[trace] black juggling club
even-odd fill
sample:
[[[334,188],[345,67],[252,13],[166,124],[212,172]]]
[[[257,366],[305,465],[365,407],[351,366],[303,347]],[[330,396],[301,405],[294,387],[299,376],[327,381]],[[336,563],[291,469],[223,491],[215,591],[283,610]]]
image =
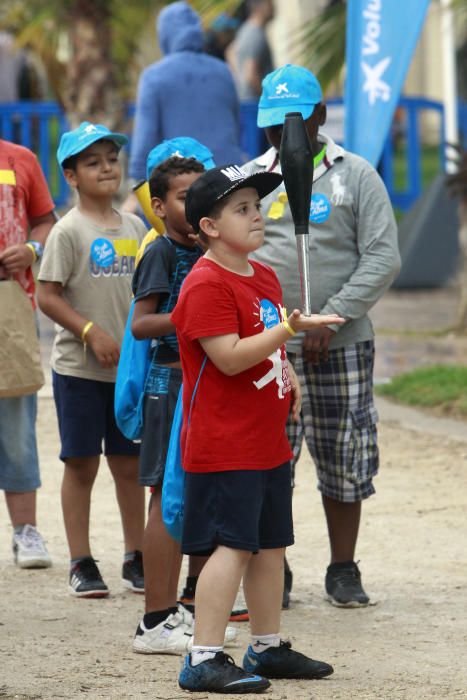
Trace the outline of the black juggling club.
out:
[[[286,114],[283,128],[279,155],[284,183],[294,224],[298,257],[302,304],[302,311],[307,315],[311,315],[311,301],[309,259],[309,222],[313,175],[313,157],[312,150],[302,115],[298,111]]]

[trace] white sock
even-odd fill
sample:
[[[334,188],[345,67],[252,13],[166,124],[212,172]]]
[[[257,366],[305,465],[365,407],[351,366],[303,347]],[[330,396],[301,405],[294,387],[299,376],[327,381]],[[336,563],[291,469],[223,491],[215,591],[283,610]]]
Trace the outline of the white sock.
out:
[[[191,664],[193,667],[199,665],[199,664],[215,657],[216,653],[222,652],[223,648],[222,646],[209,646],[193,645],[191,653]]]
[[[267,649],[271,647],[279,647],[281,639],[279,633],[275,634],[251,636],[251,645],[253,649],[256,653],[261,653]]]

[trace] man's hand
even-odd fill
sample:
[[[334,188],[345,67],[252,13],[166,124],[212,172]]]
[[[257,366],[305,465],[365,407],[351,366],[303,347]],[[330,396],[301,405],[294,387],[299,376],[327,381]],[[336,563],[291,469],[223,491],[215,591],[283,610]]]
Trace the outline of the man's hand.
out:
[[[291,410],[292,418],[295,422],[299,422],[300,418],[300,415],[302,399],[301,387],[293,366],[289,360],[288,363],[288,367],[289,375],[292,387],[292,395]]]
[[[111,368],[118,365],[120,350],[116,341],[107,333],[98,326],[94,324],[87,333],[85,337],[86,343],[90,346],[98,361],[103,368]]]
[[[327,362],[328,358],[328,348],[330,340],[335,333],[336,332],[326,326],[322,326],[306,331],[303,343],[303,349],[304,359],[313,364],[319,364],[321,359]]]
[[[16,274],[30,267],[35,262],[35,257],[31,248],[24,244],[19,244],[6,248],[0,255],[0,263],[7,275],[11,275]]]

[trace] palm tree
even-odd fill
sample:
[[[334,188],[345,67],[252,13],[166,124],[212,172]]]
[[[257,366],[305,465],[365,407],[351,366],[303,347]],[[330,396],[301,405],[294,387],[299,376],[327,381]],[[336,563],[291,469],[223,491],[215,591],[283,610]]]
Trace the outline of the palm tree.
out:
[[[104,123],[112,129],[123,128],[126,115],[126,103],[134,94],[133,86],[141,69],[139,45],[148,28],[153,31],[155,15],[170,0],[61,0],[12,0],[6,9],[0,9],[0,26],[18,26],[17,41],[20,46],[28,45],[39,55],[46,67],[49,81],[55,96],[64,109],[71,125],[75,126],[84,119]],[[196,0],[192,3],[207,21],[217,12],[233,8],[239,3],[231,0]]]

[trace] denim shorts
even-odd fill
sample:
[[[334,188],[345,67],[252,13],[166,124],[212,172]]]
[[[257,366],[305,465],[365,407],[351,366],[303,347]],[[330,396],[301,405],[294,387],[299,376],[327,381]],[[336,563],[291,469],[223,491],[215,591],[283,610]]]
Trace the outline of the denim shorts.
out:
[[[185,496],[183,520],[182,552],[186,554],[211,554],[218,545],[255,553],[262,549],[272,549],[286,547],[293,544],[292,493],[290,462],[286,463],[275,468],[263,470],[239,470],[205,473],[185,473]]]
[[[147,394],[144,399],[143,418],[143,429],[139,465],[139,485],[154,487],[162,485],[165,469],[166,458],[174,414],[178,396],[182,381],[182,370],[178,368],[156,365],[154,369],[154,375],[158,382],[153,385],[155,393]]]
[[[139,445],[125,438],[116,424],[114,412],[114,383],[80,378],[61,374],[52,371],[53,389],[61,441],[60,460],[75,457],[90,457],[100,455],[104,444],[104,455],[135,456],[139,455]]]
[[[37,411],[37,394],[32,394],[24,396],[0,399],[0,489],[5,491],[22,493],[34,491],[41,486],[35,427]]]

